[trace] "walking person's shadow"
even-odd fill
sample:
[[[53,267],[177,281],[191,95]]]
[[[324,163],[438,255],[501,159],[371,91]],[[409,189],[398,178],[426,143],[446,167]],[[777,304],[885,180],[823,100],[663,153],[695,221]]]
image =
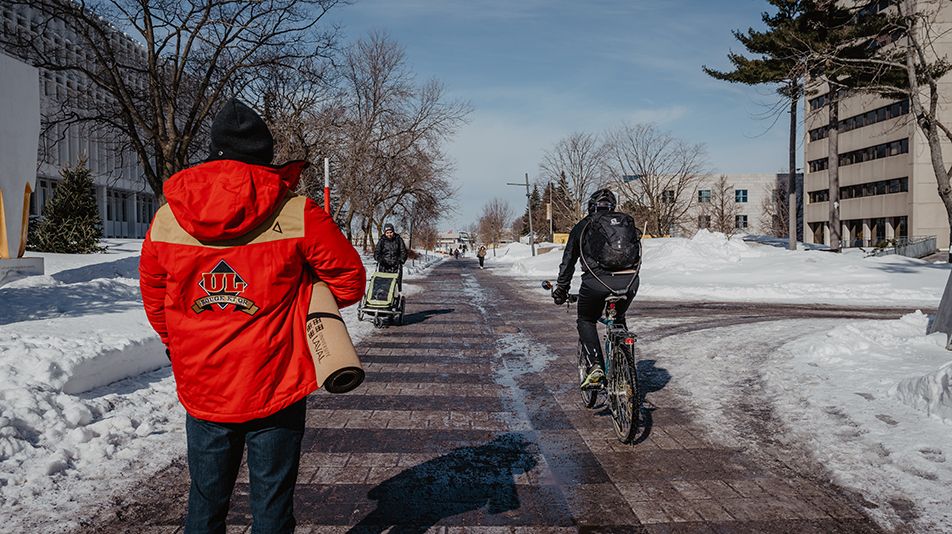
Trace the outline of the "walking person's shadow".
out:
[[[423,533],[442,519],[485,507],[488,514],[498,514],[519,508],[520,504],[513,475],[530,471],[538,464],[537,455],[529,449],[531,444],[518,434],[504,434],[481,446],[457,448],[444,455],[413,467],[383,482],[368,492],[368,498],[377,501],[377,507],[351,529],[351,533],[380,533],[391,527],[390,533]]]

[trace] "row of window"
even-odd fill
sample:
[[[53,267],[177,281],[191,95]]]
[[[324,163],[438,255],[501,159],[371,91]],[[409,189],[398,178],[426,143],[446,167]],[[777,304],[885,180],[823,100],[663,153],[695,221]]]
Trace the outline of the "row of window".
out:
[[[838,132],[846,132],[890,119],[909,114],[910,104],[908,100],[903,100],[854,116],[839,121]],[[829,133],[829,125],[809,130],[809,138],[811,142],[827,138]]]
[[[748,198],[748,190],[744,189],[735,189],[735,202],[740,203],[746,203]],[[711,190],[698,190],[698,203],[710,203],[712,198],[711,194]],[[673,203],[673,191],[671,191],[671,197]]]
[[[849,199],[897,193],[908,192],[908,177],[899,178],[893,179],[841,187],[840,194],[840,199]],[[808,193],[808,200],[810,203],[821,202],[829,201],[829,189],[821,189],[823,190],[813,191]]]
[[[748,229],[749,224],[747,215],[735,215],[735,229]],[[711,217],[708,215],[698,215],[698,228],[705,229],[710,228]]]
[[[808,101],[811,111],[815,111],[829,104],[830,100],[830,93],[825,93],[813,98]],[[839,89],[837,95],[841,98],[846,95],[846,91],[843,89]]]
[[[909,148],[908,143],[908,138],[898,140],[844,153],[839,155],[839,166],[845,166],[908,153]],[[821,159],[811,160],[808,164],[809,172],[818,172],[829,168],[829,158],[819,158]]]

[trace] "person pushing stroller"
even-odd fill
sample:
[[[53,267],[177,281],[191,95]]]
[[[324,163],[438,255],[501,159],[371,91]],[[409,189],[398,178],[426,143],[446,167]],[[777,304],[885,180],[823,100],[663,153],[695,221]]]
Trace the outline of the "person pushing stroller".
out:
[[[374,258],[378,265],[378,270],[382,272],[394,273],[398,273],[397,282],[398,291],[402,292],[402,285],[403,265],[407,259],[407,248],[401,236],[395,232],[394,225],[387,222],[384,226],[384,231],[383,235],[378,242],[374,251]]]

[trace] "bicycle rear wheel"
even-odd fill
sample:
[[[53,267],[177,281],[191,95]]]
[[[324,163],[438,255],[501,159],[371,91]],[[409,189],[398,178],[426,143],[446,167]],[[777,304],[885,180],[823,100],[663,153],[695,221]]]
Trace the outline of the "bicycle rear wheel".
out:
[[[584,354],[581,343],[578,345],[577,355],[578,373],[579,379],[578,384],[581,385],[587,377],[589,368],[589,364]],[[589,390],[584,390],[579,388],[582,403],[584,407],[591,408],[595,406],[597,399],[597,390],[593,389]]]
[[[609,404],[616,436],[622,443],[629,443],[637,433],[640,419],[641,397],[632,347],[624,343],[624,339],[619,339],[614,345],[611,356],[612,360],[610,375],[608,379],[608,390]]]

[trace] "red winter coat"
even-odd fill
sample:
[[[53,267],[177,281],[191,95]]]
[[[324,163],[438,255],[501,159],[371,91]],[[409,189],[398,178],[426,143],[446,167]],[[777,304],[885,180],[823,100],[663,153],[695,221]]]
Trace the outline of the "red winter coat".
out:
[[[298,401],[318,387],[305,336],[304,325],[312,281],[316,277],[326,282],[341,308],[359,301],[364,290],[365,272],[360,257],[329,216],[311,200],[290,193],[307,163],[295,162],[276,168],[247,164],[230,160],[218,160],[198,165],[173,175],[163,187],[167,204],[158,210],[143,244],[140,265],[141,292],[148,319],[170,351],[179,399],[192,417],[218,422],[241,422],[268,416]]]

